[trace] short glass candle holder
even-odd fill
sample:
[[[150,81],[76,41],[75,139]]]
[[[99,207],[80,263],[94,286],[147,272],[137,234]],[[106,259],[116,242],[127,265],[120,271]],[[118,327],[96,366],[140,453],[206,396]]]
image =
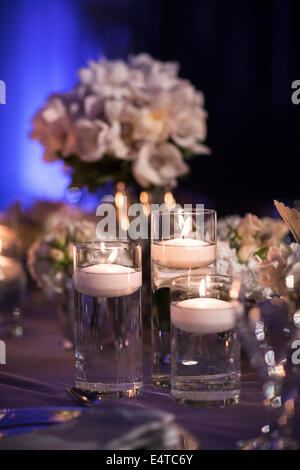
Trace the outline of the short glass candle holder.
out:
[[[176,402],[189,406],[211,407],[216,406],[225,406],[239,402],[240,393],[240,346],[235,328],[237,317],[241,311],[241,306],[234,298],[234,285],[231,279],[225,276],[187,276],[174,279],[171,286],[171,321],[172,327],[171,350],[171,394]]]
[[[152,383],[158,387],[170,388],[171,351],[170,342],[170,288],[172,280],[177,277],[188,273],[199,274],[215,273],[216,255],[216,236],[217,224],[216,211],[202,208],[192,209],[157,210],[151,213],[151,268],[152,290]]]
[[[141,246],[136,243],[124,241],[101,241],[77,244],[74,248],[74,272],[73,276],[75,295],[75,346],[76,372],[75,383],[80,389],[96,391],[105,398],[132,397],[141,393],[143,385],[142,360],[142,329],[141,306],[142,269],[141,258]]]

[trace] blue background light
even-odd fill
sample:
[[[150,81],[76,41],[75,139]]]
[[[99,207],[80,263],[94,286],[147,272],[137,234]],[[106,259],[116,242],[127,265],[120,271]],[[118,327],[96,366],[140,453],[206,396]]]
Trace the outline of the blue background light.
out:
[[[275,197],[293,205],[299,198],[299,172],[294,170],[299,158],[299,107],[291,102],[291,83],[300,77],[299,46],[299,28],[300,2],[248,0],[224,2],[203,0],[183,2],[175,0],[0,0],[0,80],[5,80],[7,87],[7,105],[0,104],[0,211],[17,200],[28,207],[35,199],[64,199],[68,178],[62,173],[61,163],[49,164],[42,161],[42,149],[39,143],[29,140],[30,121],[36,110],[41,107],[50,93],[70,90],[77,80],[77,70],[90,59],[98,59],[102,54],[110,59],[125,58],[130,53],[147,52],[157,59],[178,61],[181,65],[180,74],[204,92],[206,105],[209,114],[207,144],[212,150],[212,156],[201,156],[190,161],[191,171],[188,179],[181,181],[178,189],[186,200],[186,191],[192,192],[191,199],[199,200],[204,194],[212,200],[219,214],[254,212],[262,215],[270,212]],[[96,208],[91,197],[90,207]]]
[[[0,19],[0,78],[6,82],[6,105],[0,105],[0,158],[1,164],[0,211],[19,199],[24,206],[31,204],[36,199],[63,199],[69,179],[62,171],[61,162],[49,164],[42,161],[42,148],[38,142],[30,140],[29,135],[31,118],[50,93],[69,90],[77,81],[77,69],[85,64],[89,58],[97,58],[105,53],[102,42],[99,38],[91,38],[89,28],[85,25],[80,12],[78,0],[53,0],[49,1],[39,0],[2,0]]]

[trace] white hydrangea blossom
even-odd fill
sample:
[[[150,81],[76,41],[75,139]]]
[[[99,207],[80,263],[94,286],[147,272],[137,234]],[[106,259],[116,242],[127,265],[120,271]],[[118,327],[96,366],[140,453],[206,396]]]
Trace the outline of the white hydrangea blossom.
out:
[[[80,82],[72,92],[52,95],[41,110],[34,116],[31,137],[41,142],[45,149],[43,158],[47,161],[55,161],[58,157],[58,152],[67,160],[70,155],[75,155],[84,162],[93,162],[101,160],[104,155],[133,162],[133,175],[140,184],[145,187],[154,184],[158,186],[175,185],[177,178],[189,170],[183,158],[184,151],[196,154],[209,154],[209,150],[203,143],[206,138],[206,124],[207,114],[204,108],[204,99],[202,93],[196,90],[191,83],[178,77],[178,64],[171,62],[164,63],[154,59],[147,54],[140,54],[129,58],[128,62],[120,60],[109,61],[105,59],[89,62],[87,67],[79,71]]]

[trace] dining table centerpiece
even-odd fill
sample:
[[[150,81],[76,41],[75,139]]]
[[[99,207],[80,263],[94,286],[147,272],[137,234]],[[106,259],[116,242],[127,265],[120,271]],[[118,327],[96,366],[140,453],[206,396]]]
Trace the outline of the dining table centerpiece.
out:
[[[246,295],[249,300],[254,302],[259,301],[272,296],[273,292],[269,285],[261,283],[258,266],[267,259],[270,250],[279,248],[282,244],[289,231],[287,225],[280,219],[275,219],[267,217],[259,218],[253,214],[249,213],[242,217],[235,215],[226,217],[218,221],[217,266],[217,272],[220,274],[234,276],[243,275],[244,284],[247,291]]]
[[[74,311],[74,293],[72,276],[73,270],[73,247],[75,243],[90,241],[95,238],[96,228],[93,222],[85,220],[78,220],[72,221],[67,219],[63,222],[61,221],[45,234],[38,237],[28,250],[28,266],[30,274],[40,288],[45,292],[46,296],[53,297],[57,300],[59,317],[63,335],[62,346],[66,349],[73,349]]]
[[[127,61],[101,59],[97,61],[89,61],[88,66],[79,70],[79,81],[70,92],[52,94],[33,118],[32,124],[31,137],[41,143],[44,148],[43,159],[47,162],[62,160],[65,169],[71,174],[71,187],[87,187],[91,192],[109,181],[130,184],[136,183],[143,188],[176,186],[177,178],[189,172],[188,160],[194,155],[209,154],[210,150],[205,146],[207,113],[204,108],[204,96],[189,81],[178,76],[179,65],[174,62],[163,62],[154,59],[149,55],[144,53],[134,56],[130,56]]]
[[[190,81],[179,76],[179,63],[156,60],[148,54],[142,53],[134,56],[129,56],[127,60],[109,60],[105,58],[96,61],[92,60],[84,67],[79,70],[77,84],[68,92],[51,94],[45,103],[35,114],[32,121],[31,137],[41,143],[44,149],[43,158],[46,162],[62,161],[65,170],[70,176],[70,188],[87,188],[89,192],[94,193],[108,183],[112,183],[116,210],[117,218],[125,231],[129,229],[129,218],[122,214],[121,208],[139,202],[143,204],[144,214],[149,217],[151,204],[161,204],[175,202],[171,190],[178,184],[178,179],[187,175],[190,169],[189,162],[195,155],[210,155],[210,150],[205,144],[207,129],[207,113],[204,107],[204,94],[196,89]],[[150,249],[148,240],[141,240],[144,260],[143,271],[144,278],[143,295],[145,305],[149,305],[150,279]]]
[[[263,286],[272,290],[276,295],[284,297],[288,295],[292,292],[297,292],[297,305],[299,301],[300,273],[300,212],[295,209],[291,209],[280,202],[274,201],[276,207],[286,225],[290,230],[296,242],[269,247],[266,258],[259,263],[258,268],[260,281]]]

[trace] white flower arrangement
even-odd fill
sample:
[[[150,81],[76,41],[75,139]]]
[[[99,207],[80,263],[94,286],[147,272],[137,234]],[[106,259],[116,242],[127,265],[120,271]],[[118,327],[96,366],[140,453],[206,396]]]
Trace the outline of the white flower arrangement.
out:
[[[286,294],[288,288],[287,281],[287,276],[292,275],[299,278],[300,274],[300,245],[296,243],[293,243],[287,246],[283,245],[276,247],[270,247],[268,251],[267,260],[261,261],[257,267],[259,274],[259,279],[263,287],[271,289],[275,294],[280,295]]]
[[[261,282],[261,276],[258,267],[267,258],[270,247],[278,247],[288,231],[287,226],[280,220],[268,218],[261,219],[251,214],[247,214],[244,218],[237,216],[232,216],[222,219],[218,222],[217,267],[217,272],[221,274],[226,274],[232,276],[243,274],[243,281],[245,284],[247,298],[255,300],[260,300],[270,297],[273,293],[271,285]]]
[[[79,71],[79,84],[69,93],[55,94],[50,97],[42,109],[34,116],[31,137],[39,141],[44,147],[44,161],[53,161],[61,158],[72,173],[72,186],[87,186],[91,191],[109,180],[136,180],[142,187],[155,186],[176,186],[177,178],[188,172],[189,168],[185,160],[196,154],[210,154],[209,150],[203,143],[206,138],[206,124],[207,114],[204,108],[204,97],[189,81],[178,78],[178,64],[171,62],[164,63],[154,59],[147,54],[141,54],[129,58],[128,62],[120,60],[111,61],[104,59],[97,61],[90,61],[87,67]]]
[[[222,275],[237,276],[242,275],[247,298],[258,301],[260,301],[271,296],[272,292],[271,288],[262,285],[259,278],[258,272],[255,270],[259,263],[253,256],[248,263],[241,263],[237,255],[236,249],[230,247],[229,241],[218,241],[217,248],[217,272]]]
[[[88,241],[95,239],[96,233],[96,228],[94,223],[85,220],[77,221],[66,220],[65,222],[61,222],[52,229],[52,231],[43,236],[38,237],[28,250],[28,266],[31,276],[36,281],[37,285],[49,293],[62,293],[68,279],[72,274],[73,252],[73,244]]]

